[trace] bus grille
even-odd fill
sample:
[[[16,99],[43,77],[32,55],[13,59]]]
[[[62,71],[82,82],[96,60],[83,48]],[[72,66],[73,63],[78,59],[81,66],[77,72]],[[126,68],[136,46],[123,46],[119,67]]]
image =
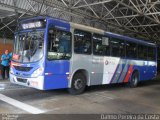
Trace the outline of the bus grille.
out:
[[[22,71],[27,72],[31,70],[33,68],[31,67],[24,67],[18,66],[14,66],[15,69],[19,71]]]
[[[17,81],[20,82],[26,83],[27,81],[27,79],[17,78]]]

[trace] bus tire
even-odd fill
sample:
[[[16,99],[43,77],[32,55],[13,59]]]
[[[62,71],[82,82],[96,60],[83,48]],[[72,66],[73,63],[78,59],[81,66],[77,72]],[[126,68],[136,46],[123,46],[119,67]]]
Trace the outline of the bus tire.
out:
[[[139,75],[137,71],[133,72],[133,73],[129,82],[129,86],[132,88],[133,88],[137,87],[139,80]]]
[[[76,95],[80,94],[84,92],[86,87],[86,78],[84,74],[80,73],[76,73],[73,77],[72,81],[71,88],[68,89],[69,93],[75,95]]]

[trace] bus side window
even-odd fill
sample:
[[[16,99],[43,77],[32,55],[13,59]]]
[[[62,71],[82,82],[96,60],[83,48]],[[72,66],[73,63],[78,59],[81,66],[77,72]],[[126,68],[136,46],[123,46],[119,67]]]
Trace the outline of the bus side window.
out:
[[[106,44],[104,40],[106,40],[104,39],[108,40],[108,37],[106,37],[102,35],[97,34],[93,34],[92,38],[93,40],[93,54],[96,55],[101,55],[106,56],[104,55],[109,55],[110,51],[109,53],[109,42],[110,41],[106,41]]]
[[[85,31],[79,30],[75,30],[74,33],[74,52],[80,54],[91,54],[91,33]]]
[[[150,60],[155,61],[156,59],[156,49],[153,47],[148,47],[148,60]]]
[[[141,45],[139,43],[138,48],[138,59],[148,60],[147,59],[147,46]]]
[[[111,37],[110,44],[111,48],[110,46],[111,50],[111,56],[116,57],[125,57],[125,41],[123,40]]]
[[[126,41],[126,58],[131,58],[136,59],[137,57],[137,44],[132,42]]]

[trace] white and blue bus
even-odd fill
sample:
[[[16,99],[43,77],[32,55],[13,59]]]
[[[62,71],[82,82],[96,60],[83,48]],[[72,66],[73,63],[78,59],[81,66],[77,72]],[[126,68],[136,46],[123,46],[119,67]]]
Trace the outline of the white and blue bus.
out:
[[[124,36],[120,35],[83,25],[77,24],[54,18],[38,16],[39,17],[30,18],[20,21],[18,25],[18,30],[15,34],[15,39],[13,55],[11,63],[10,76],[10,81],[13,83],[34,88],[42,90],[58,89],[63,88],[67,88],[71,94],[79,94],[83,92],[87,86],[106,84],[119,83],[128,83],[132,87],[136,87],[139,81],[151,80],[156,76],[157,72],[157,50],[155,44]]]

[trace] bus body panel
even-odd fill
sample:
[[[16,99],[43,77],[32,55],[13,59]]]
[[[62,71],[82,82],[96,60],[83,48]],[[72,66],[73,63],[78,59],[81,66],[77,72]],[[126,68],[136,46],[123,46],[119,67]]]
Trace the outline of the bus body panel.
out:
[[[146,61],[134,60],[129,60],[121,59],[118,65],[114,74],[110,83],[118,83],[127,82],[129,81],[131,77],[133,72],[136,71],[138,72],[139,76],[139,81],[145,80],[149,80],[153,79],[156,75],[156,65],[153,66],[151,71],[151,69],[148,70],[148,63],[150,62]],[[151,62],[154,64],[156,64],[156,62]]]
[[[104,56],[94,56],[92,57],[91,66],[92,66],[90,76],[91,74],[91,78],[90,85],[98,85],[103,83],[103,78],[104,64]]]
[[[91,78],[92,78],[90,82],[91,83],[90,85],[106,84],[117,83],[129,82],[130,79],[134,71],[137,71],[139,75],[139,81],[148,80],[149,80],[153,79],[156,75],[156,62],[145,61],[135,60],[131,60],[123,59],[112,57],[105,57],[101,59],[103,60],[96,58],[97,61],[103,61],[101,65],[97,62],[93,60],[95,63],[92,65],[94,69],[92,69],[93,73],[91,74]],[[152,66],[150,67],[148,67],[149,62],[151,64],[152,62]],[[107,64],[106,62],[107,59]],[[93,65],[96,64],[95,66]],[[101,71],[98,71],[99,70]]]
[[[72,74],[70,81],[72,79],[74,75],[78,70],[82,70],[86,71],[87,76],[88,78],[87,85],[90,85],[90,80],[91,66],[92,57],[93,56],[89,55],[73,54],[75,53],[72,54],[71,63],[72,61],[71,68],[71,76]],[[70,86],[68,87],[71,87],[71,83]]]
[[[70,65],[70,61],[68,60],[63,60],[47,61],[46,59],[45,75],[44,88],[45,90],[52,89],[64,88],[68,88],[68,80]]]
[[[120,71],[122,67],[121,61],[120,58],[112,57],[104,57],[103,67],[104,65],[103,72],[103,80],[102,84],[110,84],[113,80],[114,82],[113,83],[117,82],[115,81],[118,77],[120,75]],[[119,70],[116,68],[121,68]],[[121,67],[118,67],[119,66]]]
[[[157,73],[157,63],[153,61],[148,61],[147,72],[147,78],[150,79],[154,78]]]

